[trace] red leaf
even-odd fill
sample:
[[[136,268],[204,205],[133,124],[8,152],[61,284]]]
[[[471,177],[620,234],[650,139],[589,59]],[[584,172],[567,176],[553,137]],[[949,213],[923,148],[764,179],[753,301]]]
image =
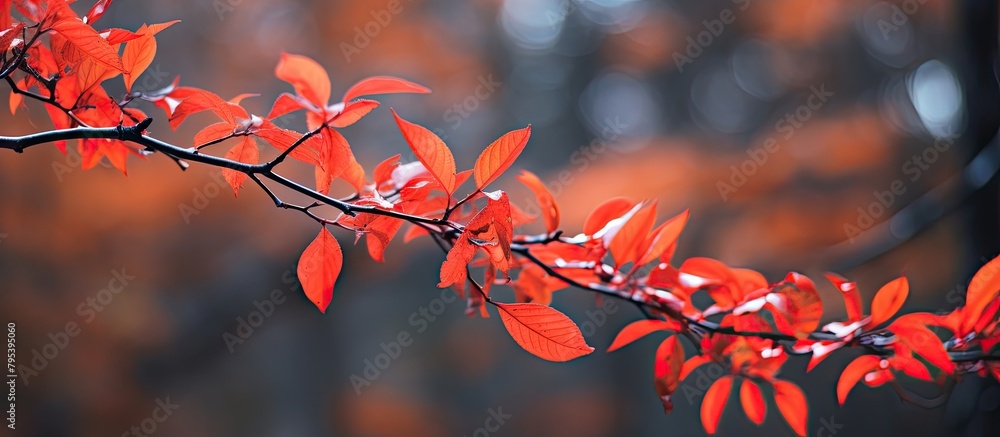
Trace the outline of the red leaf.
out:
[[[616,265],[620,266],[630,262],[634,262],[641,254],[638,253],[641,249],[656,219],[656,204],[655,201],[652,205],[639,210],[629,218],[612,239],[610,244],[607,247],[611,252]]]
[[[380,188],[381,186],[392,182],[392,175],[394,170],[399,167],[400,163],[399,160],[401,156],[399,153],[386,159],[376,166],[373,172],[373,177],[376,185],[376,189]]]
[[[197,89],[193,89],[188,96],[183,99],[173,110],[170,119],[171,126],[175,129],[189,116],[204,111],[209,110],[225,121],[234,125],[236,124],[238,115],[244,118],[249,118],[248,114],[243,110],[237,106],[230,104],[217,95],[208,91]]]
[[[509,199],[504,192],[498,191],[484,193],[488,202],[486,207],[470,221],[466,228],[466,236],[475,244],[485,250],[491,263],[505,274],[509,273],[511,257],[511,244],[513,237],[513,227]]]
[[[414,154],[440,184],[445,191],[450,194],[454,192],[456,179],[456,169],[454,157],[443,141],[431,131],[423,127],[405,120],[398,116],[396,112],[392,110],[393,115],[404,137]]]
[[[121,60],[124,70],[124,78],[127,91],[131,92],[132,87],[138,78],[149,66],[152,62],[155,56],[157,48],[157,43],[154,36],[157,33],[179,22],[179,20],[169,22],[151,26],[144,25],[136,32],[141,35],[139,38],[126,42],[124,51]]]
[[[530,125],[525,128],[508,132],[488,146],[479,156],[474,167],[474,176],[476,183],[476,189],[480,190],[496,179],[511,166],[527,144],[531,130]]]
[[[250,136],[244,136],[241,142],[228,151],[224,158],[248,164],[257,164],[259,157],[259,151],[255,141]],[[234,170],[223,168],[222,173],[223,177],[233,189],[235,195],[238,196],[238,191],[247,177],[245,173]]]
[[[7,51],[12,43],[16,38],[20,37],[22,28],[24,27],[24,23],[18,23],[10,27],[0,31],[0,53],[3,53]],[[0,11],[1,14],[4,11]]]
[[[715,435],[718,424],[732,388],[732,376],[727,375],[720,378],[713,383],[706,393],[701,408],[701,420],[704,428],[709,435]]]
[[[595,209],[588,217],[583,227],[583,233],[587,235],[593,235],[603,228],[612,220],[622,216],[634,207],[636,203],[628,199],[621,197],[616,197],[604,202]]]
[[[352,160],[352,154],[347,140],[340,133],[333,129],[329,128],[323,128],[320,134],[314,136],[320,144],[320,166],[316,167],[315,171],[317,190],[324,194],[328,193],[333,180],[343,175],[350,165]]]
[[[541,180],[534,174],[526,170],[522,170],[521,174],[517,176],[517,179],[531,190],[539,203],[539,207],[545,220],[547,231],[551,233],[558,229],[560,218],[560,214],[558,206],[554,198]]]
[[[108,6],[112,3],[113,0],[98,0],[92,7],[88,12],[84,20],[85,23],[91,24],[101,18],[106,11]],[[5,14],[9,11],[7,10],[0,10],[0,13]]]
[[[824,276],[844,295],[845,305],[848,316],[848,321],[853,322],[860,321],[863,317],[863,313],[861,297],[856,283],[833,273],[828,273]]]
[[[711,361],[709,357],[704,355],[696,355],[685,361],[682,366],[681,372],[679,378],[681,380],[685,379],[688,375],[702,365],[710,362]]]
[[[420,85],[399,78],[388,76],[376,76],[364,79],[358,82],[347,91],[343,99],[345,103],[359,96],[368,95],[392,93],[417,93],[421,94],[430,93],[429,89]]]
[[[285,151],[304,135],[297,132],[280,128],[275,125],[271,122],[265,120],[261,125],[254,133],[257,136],[264,139],[279,151]],[[290,155],[291,157],[312,165],[320,165],[321,151],[323,144],[320,138],[313,136],[300,145],[295,148]]]
[[[343,255],[339,244],[324,226],[313,241],[305,250],[300,257],[297,269],[297,275],[308,298],[324,313],[332,300],[334,285],[341,271],[343,260]]]
[[[289,113],[304,109],[306,108],[301,100],[297,97],[287,93],[281,93],[275,101],[270,110],[265,118],[268,120],[272,120],[285,115]]]
[[[330,121],[329,125],[338,128],[350,126],[359,120],[379,106],[379,102],[371,100],[366,100],[362,99],[353,101],[346,104],[342,111]]]
[[[225,122],[218,122],[204,128],[195,135],[194,140],[194,146],[197,147],[208,143],[217,140],[227,137],[233,134],[234,130],[234,126],[232,124]]]
[[[954,374],[955,365],[939,337],[921,322],[926,316],[920,312],[900,317],[886,328],[897,336],[898,340],[910,349],[947,374]]]
[[[115,28],[100,31],[100,34],[107,42],[113,46],[118,44],[123,43],[140,38],[143,36],[125,29]]]
[[[449,251],[446,259],[440,271],[440,281],[437,287],[444,288],[456,284],[463,285],[467,277],[467,265],[475,255],[477,249],[463,234]]]
[[[794,331],[788,333],[800,339],[805,339],[818,327],[823,311],[822,301],[812,281],[805,276],[791,271],[786,277],[785,283],[775,287],[774,291],[787,298],[786,305],[782,312]]]
[[[803,437],[807,434],[808,404],[806,398],[799,387],[793,383],[787,381],[775,380],[773,382],[775,401],[779,410],[795,433]]]
[[[365,176],[365,172],[362,166],[357,162],[353,152],[349,152],[349,160],[348,165],[340,177],[353,186],[356,191],[360,193],[364,188],[366,184]]]
[[[580,330],[574,322],[562,313],[550,307],[532,303],[517,303],[513,304],[495,303],[499,309],[500,317],[507,330],[515,341],[527,351],[543,359],[556,362],[565,362],[591,353],[594,349],[588,346]]]
[[[871,310],[872,319],[868,326],[878,326],[892,317],[899,309],[903,304],[908,294],[908,280],[904,277],[900,277],[886,284],[878,291],[873,300]]]
[[[688,219],[690,214],[689,210],[685,210],[684,212],[668,220],[655,229],[647,241],[645,245],[648,249],[640,250],[642,256],[637,264],[644,265],[658,258],[669,248],[674,245],[684,228]]]
[[[112,69],[125,72],[121,61],[115,49],[90,26],[82,22],[78,17],[69,17],[57,21],[50,27],[63,36],[67,41],[93,60]]]
[[[843,405],[851,389],[868,373],[880,368],[881,358],[873,355],[862,355],[851,362],[843,371],[839,379],[837,386],[837,392],[839,404]]]
[[[973,327],[980,318],[980,316],[986,307],[997,298],[1000,291],[1000,257],[996,257],[979,269],[970,282],[967,288],[966,301],[962,326],[962,334],[966,334],[972,331]]]
[[[298,94],[308,100],[318,109],[323,109],[329,100],[331,91],[329,76],[326,70],[314,60],[305,56],[283,53],[275,71],[276,77],[292,85]]]
[[[759,386],[749,379],[744,378],[740,388],[740,397],[742,406],[748,417],[751,421],[758,425],[762,424],[766,415],[766,404],[764,400]]]
[[[665,413],[669,414],[673,408],[673,404],[671,397],[676,390],[680,381],[679,377],[685,357],[683,347],[677,339],[677,336],[671,336],[662,342],[657,349],[654,364],[654,385],[662,403]]]
[[[609,353],[619,349],[653,332],[665,330],[672,330],[677,331],[681,329],[680,323],[672,320],[668,321],[660,320],[640,320],[631,323],[623,328],[618,334],[607,351]]]
[[[0,0],[0,28],[5,30],[11,27],[12,24],[11,7],[12,0]],[[0,46],[0,52],[7,48],[5,46]]]

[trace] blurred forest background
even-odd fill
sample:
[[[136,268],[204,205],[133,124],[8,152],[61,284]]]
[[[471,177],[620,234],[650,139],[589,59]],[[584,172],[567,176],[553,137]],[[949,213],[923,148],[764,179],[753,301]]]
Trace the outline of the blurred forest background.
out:
[[[272,76],[281,51],[311,55],[331,71],[335,97],[362,76],[393,74],[429,86],[434,94],[388,96],[376,112],[343,132],[367,169],[397,152],[413,160],[387,111],[390,105],[410,120],[436,130],[454,150],[460,168],[470,168],[481,149],[507,130],[533,124],[532,140],[515,167],[533,170],[551,185],[563,209],[563,228],[575,234],[589,211],[608,198],[658,199],[662,217],[690,208],[693,216],[675,257],[706,256],[764,272],[774,281],[792,269],[816,278],[831,321],[843,316],[842,299],[820,274],[831,269],[859,282],[866,304],[881,285],[905,271],[913,290],[903,311],[946,311],[961,304],[970,274],[1000,252],[997,178],[997,5],[996,1],[606,0],[382,0],[362,1],[220,0],[117,1],[97,27],[137,28],[143,23],[184,20],[158,36],[159,55],[138,86],[146,91],[162,88],[179,75],[183,84],[206,88],[228,98],[247,91],[262,94],[244,105],[263,115],[278,94],[291,88]],[[25,364],[71,321],[81,332],[19,390],[19,436],[118,436],[150,417],[159,399],[180,405],[154,435],[201,436],[472,436],[498,410],[510,416],[492,436],[651,436],[704,434],[697,415],[702,393],[691,379],[677,392],[675,412],[664,417],[652,385],[652,356],[658,341],[647,339],[614,354],[602,353],[622,326],[642,316],[630,306],[602,312],[590,294],[569,290],[556,293],[554,305],[579,322],[596,353],[566,364],[545,363],[518,348],[497,320],[466,319],[461,301],[444,304],[435,286],[442,255],[428,240],[391,244],[384,266],[372,261],[350,235],[334,231],[345,247],[345,267],[328,314],[320,314],[288,278],[317,226],[302,215],[279,210],[254,186],[235,199],[216,171],[195,164],[185,173],[161,156],[130,160],[128,178],[106,165],[81,172],[77,153],[41,147],[0,158],[0,319],[17,322],[20,361]],[[789,362],[782,376],[802,385],[810,402],[810,435],[997,435],[1000,387],[972,376],[958,385],[946,406],[929,411],[900,401],[891,388],[857,388],[842,408],[835,401],[835,380],[852,353],[837,353],[806,377],[804,358]],[[755,428],[738,408],[726,408],[721,435],[791,435],[772,403],[765,426]],[[50,128],[42,107],[32,104],[15,116],[0,112],[0,135],[20,135]],[[351,381],[403,331],[414,338],[378,377],[357,391]],[[224,338],[277,289],[286,297],[244,343],[227,343]],[[151,106],[153,135],[183,146],[210,117],[193,118],[175,133]],[[99,295],[117,275],[135,277],[92,319],[78,307]],[[496,183],[526,208],[530,194],[510,177]],[[934,397],[939,388],[912,382],[910,389]],[[309,183],[308,168],[291,166],[290,175]],[[442,311],[439,317],[421,315],[420,308]],[[497,295],[512,300],[511,290],[499,286]],[[288,127],[304,129],[301,113]]]

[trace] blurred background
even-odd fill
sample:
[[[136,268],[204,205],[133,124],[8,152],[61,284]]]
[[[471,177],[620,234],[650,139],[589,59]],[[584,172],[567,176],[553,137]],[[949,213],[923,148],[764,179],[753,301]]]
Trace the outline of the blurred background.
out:
[[[159,55],[136,87],[155,91],[179,76],[182,84],[213,90],[227,99],[247,91],[262,94],[243,105],[263,115],[278,94],[292,89],[272,76],[281,51],[312,56],[329,70],[337,94],[367,75],[392,74],[429,86],[434,94],[388,96],[377,111],[343,132],[367,170],[396,152],[413,161],[387,110],[390,105],[410,120],[434,129],[454,150],[460,169],[471,168],[479,151],[502,133],[532,123],[532,139],[515,167],[538,173],[559,199],[568,233],[576,233],[590,210],[612,196],[659,200],[661,219],[690,208],[693,216],[675,257],[706,256],[761,271],[774,281],[793,269],[817,278],[830,321],[844,317],[842,299],[819,275],[832,270],[858,281],[867,304],[879,286],[905,272],[912,291],[903,311],[947,311],[962,304],[966,285],[977,268],[1000,253],[998,164],[997,3],[993,1],[605,0],[341,1],[179,0],[167,2],[116,2],[97,26],[135,29],[144,23],[184,20],[158,36]],[[624,304],[600,309],[590,294],[569,290],[556,293],[554,305],[575,319],[597,353],[569,363],[546,363],[519,349],[496,319],[466,319],[463,304],[435,287],[442,255],[429,241],[392,242],[384,265],[375,262],[343,232],[334,232],[345,248],[345,269],[325,316],[304,298],[293,276],[299,253],[316,234],[315,223],[297,213],[275,209],[265,195],[249,185],[236,200],[216,170],[194,165],[185,173],[161,156],[130,160],[127,178],[107,164],[84,173],[77,154],[46,146],[0,157],[0,319],[17,324],[18,357],[34,369],[18,389],[18,436],[118,436],[137,426],[154,436],[627,436],[703,435],[698,413],[704,386],[689,378],[677,393],[674,413],[664,416],[652,385],[653,338],[610,355],[603,352],[621,327],[642,315]],[[944,407],[928,410],[902,403],[890,388],[857,388],[843,408],[835,403],[834,382],[853,352],[841,352],[805,376],[806,359],[792,358],[781,375],[803,387],[810,404],[809,435],[998,435],[1000,387],[975,376],[961,381]],[[772,402],[764,426],[756,428],[734,404],[724,411],[720,435],[792,435]],[[0,135],[20,135],[51,128],[43,109],[32,103],[15,117],[0,112]],[[184,146],[211,117],[194,117],[175,133],[151,106],[153,136]],[[498,182],[521,207],[531,209],[530,195],[510,177]],[[911,390],[933,398],[939,388],[907,380]],[[289,164],[288,175],[310,183],[310,169]],[[497,297],[512,300],[512,291],[498,286]],[[304,129],[301,113],[286,127]],[[409,345],[391,346],[405,332]],[[176,404],[167,417],[155,409]],[[121,94],[120,79],[107,87]]]

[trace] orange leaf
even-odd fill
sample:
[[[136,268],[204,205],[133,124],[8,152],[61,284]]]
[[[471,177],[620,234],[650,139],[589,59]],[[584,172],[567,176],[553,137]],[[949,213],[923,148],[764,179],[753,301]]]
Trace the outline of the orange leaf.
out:
[[[732,376],[727,375],[720,378],[713,383],[706,393],[701,408],[701,420],[704,428],[709,435],[715,435],[718,424],[732,388]]]
[[[476,251],[476,247],[463,234],[449,251],[440,271],[440,281],[437,287],[442,288],[457,284],[463,285],[467,277],[467,265],[475,255]]]
[[[257,136],[264,139],[279,151],[285,151],[304,135],[297,132],[280,128],[269,121],[265,120],[261,125],[254,133]],[[321,139],[313,136],[293,150],[290,156],[297,159],[312,165],[320,165],[321,151],[323,144]]]
[[[362,99],[347,103],[341,112],[330,121],[329,126],[340,128],[350,126],[359,120],[379,106],[379,102],[372,100],[366,100]]]
[[[843,295],[849,322],[855,322],[863,319],[863,313],[861,297],[856,283],[833,273],[827,273],[825,276]]]
[[[837,386],[837,392],[839,404],[843,405],[851,389],[868,373],[880,367],[881,358],[873,355],[862,355],[851,362],[843,371],[839,379]]]
[[[961,336],[972,331],[973,327],[986,307],[997,298],[1000,291],[1000,257],[996,257],[979,269],[970,282],[967,288],[965,311],[965,319],[962,324],[962,329]]]
[[[392,174],[395,169],[399,167],[400,163],[399,160],[402,154],[397,154],[384,160],[376,166],[372,173],[377,190],[381,186],[392,182]]]
[[[341,176],[350,165],[352,160],[352,154],[347,140],[336,130],[329,128],[323,128],[320,134],[313,137],[319,140],[320,148],[320,166],[316,167],[315,171],[317,190],[324,194],[328,194],[332,181]]]
[[[648,240],[645,245],[647,249],[641,251],[643,256],[639,260],[638,264],[643,265],[658,258],[669,248],[675,243],[685,226],[690,214],[689,210],[685,210],[684,212],[668,220],[655,229]]]
[[[513,235],[513,230],[509,200],[505,193],[500,191],[485,194],[488,199],[487,206],[478,213],[467,225],[461,239],[466,239],[476,246],[483,248],[489,257],[489,261],[497,268],[505,273],[509,272],[511,255],[510,246]]]
[[[785,332],[804,340],[818,327],[823,311],[823,304],[813,282],[808,277],[791,271],[786,277],[785,282],[775,287],[773,291],[787,298],[787,302],[782,313],[791,325],[793,332]]]
[[[607,247],[611,252],[616,265],[620,266],[630,262],[634,262],[640,255],[638,252],[645,241],[656,219],[656,204],[655,202],[650,206],[639,210],[626,222],[614,236]]]
[[[622,216],[634,207],[636,203],[628,199],[621,197],[616,197],[604,202],[600,205],[588,216],[583,227],[583,233],[587,235],[592,235],[603,228],[612,220]]]
[[[197,147],[208,143],[217,140],[224,138],[233,134],[234,130],[234,126],[232,124],[225,122],[218,122],[204,128],[195,135],[194,140],[194,146]]]
[[[324,313],[332,300],[334,285],[342,269],[343,257],[339,243],[324,226],[313,241],[305,250],[300,257],[297,269],[297,275],[308,298]]]
[[[654,367],[654,384],[664,409],[665,413],[669,414],[673,408],[673,404],[671,397],[676,390],[680,381],[679,377],[685,357],[683,347],[677,339],[677,336],[671,336],[662,342],[657,349],[655,356]]]
[[[696,355],[687,360],[683,363],[679,377],[680,381],[684,379],[692,372],[702,365],[710,362],[709,357],[704,355]]]
[[[3,53],[7,51],[12,43],[16,38],[20,37],[22,28],[24,27],[24,23],[16,23],[12,27],[0,29],[0,53]],[[0,14],[6,14],[6,11],[0,11]]]
[[[799,387],[793,383],[787,381],[775,380],[773,382],[775,401],[779,410],[795,433],[803,437],[807,434],[808,404],[806,398]]]
[[[349,159],[348,166],[341,175],[341,178],[353,186],[357,192],[361,192],[366,184],[365,173],[364,169],[357,161],[353,153],[349,149]]]
[[[502,321],[512,338],[523,348],[534,355],[546,360],[557,362],[565,362],[591,353],[595,349],[587,345],[580,330],[574,322],[562,313],[548,306],[531,303],[516,303],[512,304],[496,303]]]
[[[98,0],[90,9],[85,17],[85,23],[91,24],[101,18],[106,11],[108,6],[112,3],[113,0]],[[0,10],[0,13],[6,14],[10,11],[6,9]],[[4,2],[0,2],[0,4],[7,6],[8,4]]]
[[[878,291],[873,300],[871,310],[872,319],[868,326],[878,326],[892,317],[899,309],[903,304],[908,294],[908,282],[906,277],[900,277],[886,284]]]
[[[270,110],[265,118],[268,120],[272,120],[290,113],[307,108],[305,107],[302,99],[287,93],[281,93],[275,101]]]
[[[237,106],[230,104],[217,95],[211,92],[199,89],[195,89],[175,107],[169,120],[172,128],[176,129],[188,116],[204,111],[209,110],[226,122],[236,125],[238,115],[243,118],[249,118],[249,115],[243,110]]]
[[[764,400],[759,386],[749,379],[744,378],[740,388],[740,397],[742,406],[748,417],[751,421],[758,425],[762,424],[766,415],[766,404]]]
[[[402,79],[389,76],[376,76],[364,79],[352,86],[345,94],[343,101],[345,103],[359,96],[368,95],[392,93],[417,93],[421,94],[430,93],[429,89],[415,83]]]
[[[143,25],[137,32],[141,37],[125,42],[125,48],[121,60],[124,70],[124,79],[127,91],[130,92],[135,81],[149,66],[152,62],[155,56],[157,48],[157,43],[154,36],[158,32],[179,22],[179,19],[171,22],[150,26]]]
[[[474,176],[476,183],[476,189],[480,190],[493,181],[509,168],[523,150],[527,143],[530,136],[531,129],[530,124],[528,127],[506,133],[487,147],[479,156],[474,167]]]
[[[896,335],[899,341],[932,364],[947,374],[954,374],[955,365],[939,337],[921,322],[925,315],[919,312],[902,316],[887,327],[892,332]]]
[[[612,352],[625,346],[653,332],[665,330],[672,330],[677,331],[681,329],[681,325],[677,321],[651,320],[640,320],[633,322],[626,326],[620,331],[606,352]]]
[[[547,231],[551,233],[559,228],[560,214],[558,206],[554,198],[551,193],[540,179],[534,174],[526,170],[522,170],[521,174],[517,176],[517,179],[531,190],[539,203],[539,207],[544,217]]]
[[[250,136],[244,136],[241,142],[228,151],[224,158],[248,164],[257,164],[259,157],[259,151],[255,141]],[[223,177],[233,189],[235,195],[238,196],[238,191],[247,177],[245,173],[234,170],[223,168],[222,173]]]
[[[118,56],[117,51],[95,30],[90,26],[82,22],[78,17],[69,17],[57,21],[50,27],[63,36],[67,41],[93,60],[112,69],[125,72],[121,60]]]
[[[443,141],[431,131],[423,127],[405,120],[398,116],[396,112],[392,110],[393,115],[406,141],[415,155],[431,174],[440,184],[445,191],[450,194],[454,192],[456,179],[456,169],[454,157]]]
[[[275,71],[276,77],[292,85],[298,95],[302,96],[310,102],[318,109],[324,108],[329,100],[331,91],[329,76],[326,70],[314,60],[305,56],[283,53]]]

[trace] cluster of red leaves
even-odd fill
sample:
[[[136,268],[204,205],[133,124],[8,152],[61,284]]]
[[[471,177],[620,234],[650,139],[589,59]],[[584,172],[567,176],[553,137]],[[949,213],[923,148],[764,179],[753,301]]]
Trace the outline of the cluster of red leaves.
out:
[[[276,165],[287,156],[314,166],[316,192],[326,194],[338,179],[356,190],[350,204],[365,211],[327,220],[300,257],[297,273],[307,297],[324,313],[332,300],[335,283],[343,267],[342,250],[326,225],[334,225],[364,237],[370,257],[381,262],[390,243],[406,224],[405,241],[428,235],[447,250],[438,287],[451,287],[468,302],[468,315],[489,317],[486,303],[494,305],[513,340],[530,353],[550,361],[567,361],[593,352],[574,321],[550,306],[553,292],[572,286],[637,303],[650,311],[647,318],[624,327],[608,350],[614,351],[658,330],[676,333],[660,343],[653,360],[654,387],[667,413],[673,408],[671,397],[683,380],[701,365],[717,365],[729,371],[708,388],[700,411],[705,430],[714,434],[735,383],[739,382],[739,401],[748,417],[758,425],[766,419],[765,393],[770,391],[782,416],[797,434],[806,435],[807,402],[796,384],[776,378],[789,353],[810,355],[810,370],[837,348],[866,345],[871,353],[856,358],[844,371],[836,388],[841,404],[858,381],[873,387],[892,381],[900,374],[931,382],[973,371],[1000,379],[1000,364],[993,361],[953,363],[949,353],[977,349],[989,354],[1000,341],[997,316],[1000,305],[1000,258],[993,260],[976,275],[969,286],[966,305],[944,316],[918,312],[892,319],[909,294],[905,276],[886,284],[876,293],[866,317],[857,284],[832,274],[826,276],[844,296],[848,319],[820,326],[824,306],[812,280],[796,272],[773,284],[757,271],[731,267],[710,258],[694,258],[672,265],[676,243],[689,217],[686,211],[657,225],[657,204],[614,197],[595,208],[576,237],[562,237],[558,204],[539,177],[525,171],[516,177],[536,196],[546,234],[521,236],[516,229],[537,220],[510,202],[507,193],[485,189],[509,169],[529,141],[531,126],[506,133],[484,149],[470,170],[459,171],[449,147],[431,131],[392,113],[403,138],[418,161],[401,164],[399,154],[379,163],[369,176],[355,158],[347,139],[338,132],[373,111],[380,103],[360,96],[388,93],[427,93],[429,89],[402,79],[384,76],[364,79],[347,90],[341,100],[331,104],[331,82],[326,71],[309,57],[283,54],[274,73],[295,91],[279,95],[266,116],[253,115],[240,105],[249,93],[227,100],[207,90],[173,84],[155,92],[132,91],[134,82],[151,63],[156,51],[155,35],[177,22],[141,26],[137,31],[93,28],[112,0],[98,1],[83,18],[71,11],[68,0],[0,0],[0,43],[5,65],[18,65],[21,78],[5,77],[12,86],[10,109],[16,111],[25,95],[43,101],[56,128],[134,126],[147,116],[128,105],[135,100],[149,101],[163,110],[174,130],[192,114],[208,111],[221,120],[198,131],[192,145],[198,149],[232,140],[235,144],[225,153],[225,159],[256,166],[260,159],[259,139],[273,147],[279,156],[266,164]],[[78,145],[86,169],[105,157],[124,172],[127,155],[142,152],[122,140],[82,139]],[[277,127],[274,120],[297,111],[306,111],[307,133]],[[111,98],[101,84],[121,75],[128,93],[121,101]],[[489,293],[495,284],[512,287],[517,302],[495,302]],[[224,176],[237,195],[248,174],[224,168]],[[470,178],[475,186],[463,196],[455,195]],[[685,352],[681,337],[691,338],[692,355]],[[11,3],[27,21],[14,21]],[[470,275],[473,269],[482,269],[482,282]],[[707,305],[694,305],[697,299],[712,301]]]
[[[10,81],[13,88],[8,104],[13,114],[20,107],[25,93],[31,93],[50,103],[45,107],[56,128],[87,126],[93,127],[134,126],[147,117],[144,113],[110,97],[101,84],[122,75],[127,91],[152,62],[156,51],[155,35],[177,21],[145,26],[134,32],[116,28],[97,30],[93,26],[103,15],[111,0],[99,1],[81,18],[71,9],[68,0],[18,1],[2,0],[0,15],[0,51],[15,52],[26,60],[22,79]],[[122,141],[106,139],[82,139],[78,145],[84,169],[92,168],[104,157],[124,173],[128,154],[139,155],[139,151]],[[37,39],[24,37],[28,28],[36,29],[36,36],[47,35],[48,45]],[[21,15],[34,24],[15,22],[11,12],[11,3]],[[56,145],[65,153],[65,140]]]

